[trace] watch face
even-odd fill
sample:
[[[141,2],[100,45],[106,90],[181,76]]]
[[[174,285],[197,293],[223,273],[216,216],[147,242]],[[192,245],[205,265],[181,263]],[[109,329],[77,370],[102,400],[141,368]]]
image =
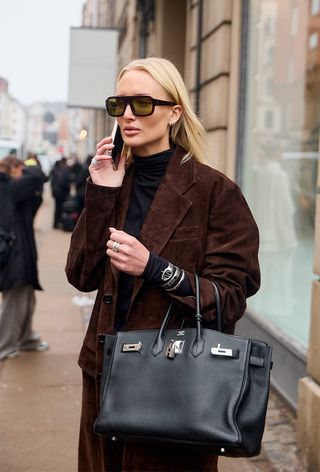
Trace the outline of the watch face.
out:
[[[172,265],[169,265],[162,273],[161,280],[165,282],[166,281],[172,277],[173,273],[173,269],[174,269]]]

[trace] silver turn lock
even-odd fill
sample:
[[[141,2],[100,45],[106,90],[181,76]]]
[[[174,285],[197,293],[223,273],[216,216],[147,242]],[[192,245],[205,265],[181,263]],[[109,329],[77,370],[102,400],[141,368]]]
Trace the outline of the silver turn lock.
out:
[[[122,347],[122,352],[139,352],[142,348],[142,343],[140,342],[136,343],[128,344],[123,344]]]
[[[239,354],[239,350],[236,349],[234,350],[230,348],[222,348],[220,343],[219,345],[218,343],[217,347],[212,347],[211,349],[211,353],[213,356],[224,357],[238,358]]]
[[[180,354],[182,353],[185,341],[181,340],[171,340],[166,350],[166,357],[173,359],[176,355],[176,354]]]

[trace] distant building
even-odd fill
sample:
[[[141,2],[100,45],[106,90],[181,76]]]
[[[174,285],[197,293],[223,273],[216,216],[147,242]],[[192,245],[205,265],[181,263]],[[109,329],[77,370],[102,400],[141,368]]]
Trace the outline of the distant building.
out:
[[[0,139],[12,140],[23,144],[25,138],[26,116],[25,108],[21,105],[19,101],[12,97],[9,92],[9,82],[4,78],[0,77]]]
[[[69,111],[65,103],[38,102],[29,106],[27,110],[27,134],[26,145],[28,150],[39,154],[56,155],[70,154],[70,136]]]

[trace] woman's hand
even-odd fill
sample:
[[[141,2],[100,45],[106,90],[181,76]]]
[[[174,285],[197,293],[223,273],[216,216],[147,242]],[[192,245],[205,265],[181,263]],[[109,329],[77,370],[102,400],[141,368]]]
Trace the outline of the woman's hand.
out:
[[[97,144],[96,149],[96,154],[93,158],[97,161],[97,165],[90,164],[89,169],[90,175],[93,183],[97,185],[105,186],[110,187],[121,187],[125,173],[125,164],[126,156],[124,155],[121,156],[119,161],[118,168],[114,170],[111,154],[111,152],[114,146],[112,142],[111,136],[106,137]]]
[[[110,258],[113,265],[121,271],[134,276],[138,276],[143,273],[149,258],[149,252],[137,239],[123,231],[113,228],[109,228],[110,232],[110,239],[107,243],[107,254]]]

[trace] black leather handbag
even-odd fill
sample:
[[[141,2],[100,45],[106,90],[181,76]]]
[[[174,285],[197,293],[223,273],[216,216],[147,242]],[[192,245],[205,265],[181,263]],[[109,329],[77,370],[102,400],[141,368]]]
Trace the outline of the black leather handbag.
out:
[[[159,330],[138,330],[118,333],[114,336],[105,336],[103,372],[101,388],[101,408],[94,425],[94,431],[102,436],[129,441],[151,441],[197,448],[210,454],[238,457],[242,456],[251,457],[259,454],[264,429],[269,390],[271,362],[271,347],[264,342],[227,334],[202,327],[200,309],[199,280],[196,275],[196,328],[166,329],[172,308],[171,305]],[[215,284],[218,326],[222,327],[219,291]]]

